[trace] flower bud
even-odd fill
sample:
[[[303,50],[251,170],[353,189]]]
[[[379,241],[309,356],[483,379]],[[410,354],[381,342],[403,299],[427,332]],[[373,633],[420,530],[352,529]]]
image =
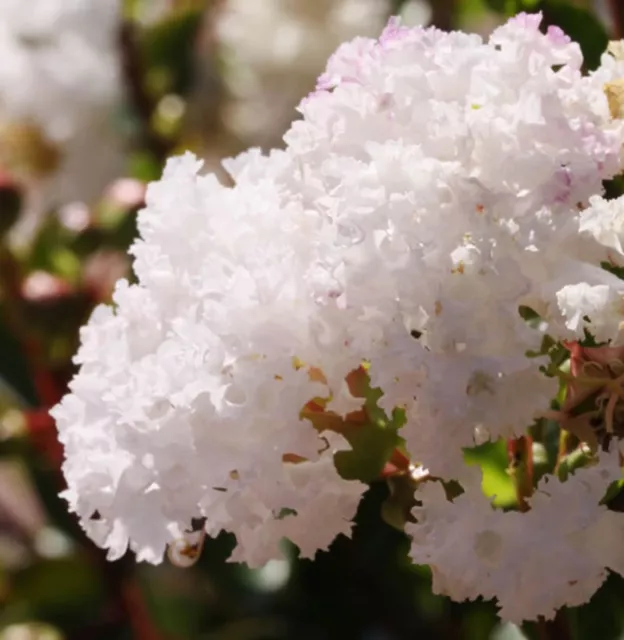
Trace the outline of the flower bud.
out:
[[[38,330],[46,332],[54,332],[63,331],[82,322],[90,306],[89,298],[84,291],[75,288],[65,280],[55,275],[42,271],[35,271],[27,276],[22,284],[21,295],[25,318],[29,325]]]

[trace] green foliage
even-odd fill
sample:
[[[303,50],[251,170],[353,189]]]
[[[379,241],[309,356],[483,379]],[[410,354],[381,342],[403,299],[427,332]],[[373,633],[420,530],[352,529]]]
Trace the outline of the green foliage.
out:
[[[368,483],[379,477],[386,463],[395,449],[401,446],[403,442],[399,435],[399,430],[404,422],[404,412],[396,409],[389,420],[385,413],[376,405],[382,393],[379,389],[371,388],[368,380],[364,392],[366,399],[364,407],[368,418],[365,422],[354,427],[345,429],[342,433],[351,445],[351,450],[338,452],[334,457],[336,466],[342,477],[346,479],[357,479]]]
[[[540,0],[486,0],[487,4],[491,10],[505,15],[506,16],[512,16],[522,11],[535,11],[540,3]]]
[[[44,619],[57,624],[74,624],[77,618],[84,620],[97,613],[98,604],[104,593],[104,588],[99,575],[93,566],[78,556],[55,560],[43,560],[25,569],[17,574],[12,582],[12,591],[13,595],[12,606],[3,613],[3,623],[10,622],[28,621],[21,618],[20,612],[28,610],[30,615],[36,619]]]
[[[17,501],[16,515],[0,500],[0,640],[65,638],[69,640],[171,640],[350,639],[517,640],[549,637],[539,625],[526,625],[524,629],[498,623],[495,602],[454,603],[431,590],[431,569],[412,566],[408,557],[409,541],[402,531],[417,503],[419,483],[437,480],[413,476],[400,432],[406,416],[398,409],[388,416],[379,408],[380,390],[372,388],[366,374],[356,381],[365,401],[363,415],[330,421],[351,446],[334,457],[341,476],[371,483],[358,512],[351,540],[342,535],[325,551],[319,552],[314,562],[300,559],[298,549],[285,541],[283,562],[261,570],[226,562],[236,544],[231,534],[208,540],[196,566],[186,572],[171,566],[137,566],[132,555],[112,564],[88,541],[59,493],[63,488],[53,422],[45,423],[47,408],[68,386],[79,326],[97,303],[108,300],[110,290],[95,291],[85,272],[90,259],[103,252],[124,252],[136,235],[136,206],[126,207],[107,196],[89,207],[86,225],[72,228],[51,211],[28,251],[8,251],[5,241],[24,205],[20,191],[2,183],[0,193],[0,460],[17,459],[28,468],[31,494]],[[193,55],[202,26],[202,9],[213,2],[180,0],[169,17],[145,28],[133,22],[150,0],[125,0],[125,16],[136,35],[136,66],[132,99],[118,112],[116,123],[128,138],[126,174],[146,183],[160,176],[165,155],[186,146],[181,118],[163,122],[158,113],[164,99],[172,96],[185,104],[194,80]],[[522,11],[543,11],[545,25],[557,24],[581,44],[588,69],[595,68],[609,36],[589,4],[550,0],[430,0],[452,8],[451,25],[468,21],[488,31],[498,18]],[[624,631],[624,580],[612,575],[587,607],[565,611],[574,640],[621,638]],[[482,469],[484,491],[500,509],[517,508],[518,498],[505,442],[500,440],[465,450],[465,461]],[[531,427],[534,481],[554,470],[560,444],[558,424],[544,419]],[[22,278],[39,271],[54,277],[68,289],[28,301],[19,289]],[[527,355],[548,359],[547,374],[557,377],[565,367],[569,352],[545,334],[539,349]],[[577,449],[562,457],[557,470],[562,481],[591,458]],[[612,510],[623,510],[623,482],[611,485],[603,501]],[[31,532],[23,523],[27,504],[40,509],[42,522]],[[607,197],[624,194],[624,179],[619,176],[605,185]],[[41,540],[51,532],[60,535],[66,547],[46,549]],[[521,316],[538,332],[542,319],[525,307]],[[463,491],[456,482],[444,485],[450,500]],[[32,636],[16,635],[17,624],[29,624]],[[623,269],[606,263],[601,266],[622,279]],[[406,0],[394,0],[392,10],[399,13]],[[22,426],[16,436],[10,431],[13,424]],[[323,431],[325,416],[318,420]]]
[[[372,423],[368,423],[361,428],[348,435],[348,439],[353,449],[349,451],[341,451],[335,454],[335,464],[341,476],[346,479],[357,479],[365,482],[369,482],[378,477],[381,472],[386,461],[396,446],[400,444],[400,440],[393,428],[381,427]]]
[[[589,606],[569,609],[567,613],[571,628],[575,630],[575,638],[582,640],[596,638],[608,640],[620,640],[624,629],[624,609],[621,604],[624,593],[621,578],[610,574],[603,586],[593,597]]]
[[[485,494],[493,498],[494,504],[502,508],[513,507],[516,503],[516,495],[513,482],[507,470],[508,466],[508,460],[505,441],[499,440],[495,442],[489,442],[464,451],[464,458],[467,464],[480,466],[483,473],[483,489]]]
[[[149,70],[146,78],[148,89],[155,95],[162,95],[169,93],[186,94],[191,86],[193,66],[192,57],[194,45],[203,14],[202,3],[197,3],[198,7],[176,12],[169,20],[156,24],[150,29],[144,32],[142,40],[142,52],[145,67]]]
[[[399,531],[403,531],[406,523],[414,520],[411,512],[417,502],[415,493],[418,487],[418,483],[414,482],[407,473],[393,477],[388,478],[387,482],[388,488],[388,496],[384,502],[381,509],[381,517],[385,522]]]

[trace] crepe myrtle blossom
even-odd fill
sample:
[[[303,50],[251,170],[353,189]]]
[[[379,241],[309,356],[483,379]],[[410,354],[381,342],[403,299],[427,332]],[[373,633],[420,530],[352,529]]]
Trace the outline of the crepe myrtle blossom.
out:
[[[0,164],[28,186],[27,208],[30,214],[29,219],[15,231],[20,236],[36,223],[37,215],[42,216],[50,207],[80,199],[92,199],[122,168],[122,153],[112,123],[114,109],[122,97],[118,44],[122,0],[36,0],[26,3],[19,0],[1,0],[0,6]]]
[[[316,79],[323,69],[329,56],[338,45],[357,36],[377,36],[390,14],[390,0],[264,0],[260,3],[246,0],[228,0],[217,12],[213,27],[227,68],[224,78],[228,95],[224,113],[226,125],[234,135],[247,144],[269,147],[279,145],[283,134],[297,114],[295,110],[298,103],[314,87]]]
[[[117,89],[117,67],[115,60],[116,29],[121,3],[117,0],[102,3],[92,0],[37,0],[26,5],[18,0],[3,0],[0,6],[0,49],[4,63],[0,72],[0,88],[2,110],[11,119],[28,118],[41,125],[47,137],[56,141],[69,137],[76,124],[82,122],[93,106],[108,101]]]
[[[607,578],[607,568],[624,574],[624,557],[619,540],[624,533],[624,518],[600,503],[609,484],[621,477],[619,452],[615,446],[610,453],[603,454],[598,465],[577,472],[566,483],[548,475],[541,481],[530,499],[530,509],[527,513],[496,511],[482,492],[480,483],[465,483],[466,492],[452,501],[447,501],[440,483],[427,483],[418,493],[422,505],[414,511],[418,522],[406,528],[412,539],[411,555],[415,562],[432,566],[434,592],[447,595],[456,600],[472,600],[479,596],[489,599],[496,598],[502,619],[517,623],[540,616],[551,620],[560,607],[585,604]]]
[[[604,453],[567,483],[544,478],[524,513],[496,512],[481,491],[478,472],[463,463],[463,449],[478,439],[522,436],[559,390],[557,378],[542,373],[548,357],[536,357],[546,330],[553,340],[577,340],[586,330],[617,341],[620,280],[599,265],[616,232],[598,210],[603,181],[620,172],[624,124],[612,116],[603,87],[623,71],[608,54],[597,72],[583,77],[581,48],[555,27],[540,32],[541,15],[521,14],[496,30],[487,42],[474,35],[405,27],[392,19],[378,40],[360,38],[338,48],[285,138],[287,149],[264,155],[254,149],[223,163],[235,186],[225,187],[190,154],[169,160],[161,180],[150,185],[138,222],[140,236],[131,249],[138,284],[118,283],[113,308],[99,307],[83,330],[76,362],[81,367],[62,403],[53,410],[66,454],[67,499],[91,537],[116,559],[130,547],[139,559],[159,563],[168,544],[177,544],[196,518],[205,520],[204,532],[233,531],[239,541],[232,558],[256,566],[280,555],[279,540],[288,537],[310,558],[337,535],[348,533],[364,483],[339,477],[331,455],[350,446],[301,410],[312,400],[347,416],[363,405],[344,382],[365,360],[371,383],[383,392],[378,404],[387,414],[400,407],[406,419],[401,431],[413,462],[429,470],[429,478],[460,481],[465,492],[451,503],[435,481],[419,491],[418,523],[410,527],[413,560],[433,565],[436,589],[455,598],[498,597],[502,616],[515,621],[550,615],[557,607],[587,601],[609,568],[621,570],[617,549],[590,552],[588,544],[601,534],[615,536],[622,524],[599,503],[610,481],[620,476],[617,452]],[[545,574],[549,597],[512,600],[519,587],[530,591]],[[528,324],[520,309],[530,309],[541,321]],[[512,576],[526,557],[529,563],[514,584]]]

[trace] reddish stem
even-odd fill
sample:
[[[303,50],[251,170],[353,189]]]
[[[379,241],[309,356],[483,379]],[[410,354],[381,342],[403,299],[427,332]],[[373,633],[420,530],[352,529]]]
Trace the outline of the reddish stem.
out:
[[[134,558],[130,554],[115,562],[107,560],[105,552],[90,541],[85,539],[76,519],[73,519],[74,535],[84,540],[87,558],[97,567],[106,582],[110,596],[110,605],[107,609],[108,615],[113,614],[111,623],[117,622],[128,625],[131,629],[134,640],[164,640],[165,636],[161,633],[152,620],[141,588],[136,577],[136,566]],[[58,468],[54,475],[60,491],[66,488],[65,479]]]
[[[61,399],[63,392],[52,373],[48,370],[43,361],[43,349],[41,343],[29,334],[20,313],[22,302],[21,288],[23,277],[18,263],[8,249],[0,247],[0,280],[4,301],[3,309],[5,321],[10,332],[19,345],[26,359],[41,407],[50,407],[54,405]]]
[[[150,617],[149,612],[144,599],[142,591],[136,580],[131,575],[122,576],[121,583],[120,602],[129,621],[132,629],[135,640],[161,640],[162,636]]]
[[[624,38],[624,2],[621,0],[609,0],[609,6],[613,24],[613,30],[612,37],[617,40]]]
[[[409,458],[396,448],[392,454],[389,462],[396,467],[401,470],[406,470],[409,468],[410,462]]]
[[[0,280],[3,296],[3,309],[7,325],[25,355],[36,389],[39,401],[39,407],[25,412],[29,432],[36,447],[44,450],[53,466],[59,488],[64,488],[65,483],[59,468],[62,458],[62,448],[57,441],[55,423],[48,413],[48,408],[56,404],[65,392],[65,384],[60,382],[46,366],[42,344],[30,335],[20,313],[22,302],[21,290],[22,276],[19,265],[12,254],[5,248],[0,248]],[[116,607],[131,626],[135,640],[160,640],[161,636],[151,620],[139,587],[134,576],[134,566],[130,560],[114,563],[107,562],[104,552],[88,544],[94,561],[108,578],[111,596],[116,602]]]
[[[47,409],[41,408],[24,412],[28,434],[31,441],[35,448],[41,452],[49,461],[54,469],[59,469],[63,461],[64,454],[62,445],[58,442],[58,435],[54,421]]]

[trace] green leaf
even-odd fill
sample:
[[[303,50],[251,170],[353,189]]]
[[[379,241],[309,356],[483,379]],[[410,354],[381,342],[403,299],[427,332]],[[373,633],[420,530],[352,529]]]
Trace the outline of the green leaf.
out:
[[[620,279],[624,279],[624,267],[613,265],[608,262],[604,261],[600,265],[603,269],[611,273]]]
[[[128,174],[132,177],[147,183],[157,180],[161,177],[162,172],[162,168],[157,159],[155,159],[151,153],[143,151],[137,151],[132,154],[129,159],[129,163]]]
[[[389,419],[386,414],[377,404],[383,393],[380,389],[371,387],[370,380],[364,365],[347,378],[350,389],[354,397],[365,398],[361,419],[355,420],[346,420],[335,424],[334,429],[345,437],[353,450],[338,452],[333,458],[340,474],[346,479],[357,479],[363,482],[370,482],[378,478],[394,450],[402,446],[404,442],[397,432],[405,422],[405,411],[396,408]]]
[[[338,471],[342,477],[348,480],[357,479],[363,482],[370,482],[379,477],[387,461],[395,448],[399,446],[402,440],[398,435],[397,430],[392,424],[382,425],[369,421],[344,433],[344,435],[352,447],[350,451],[340,451],[334,455],[334,460]]]
[[[486,5],[493,11],[508,16],[512,16],[522,10],[522,0],[486,0]]]
[[[611,179],[603,182],[604,190],[605,190],[604,197],[605,199],[610,200],[618,198],[624,194],[624,176],[618,175]]]
[[[174,13],[171,18],[157,24],[145,32],[141,45],[142,53],[146,67],[149,71],[147,80],[156,93],[163,95],[170,92],[185,95],[191,86],[193,77],[193,57],[196,37],[200,27],[203,15],[203,9],[199,8]]]
[[[494,505],[505,508],[514,506],[516,502],[516,493],[512,478],[507,472],[508,458],[504,438],[494,442],[489,442],[479,446],[464,450],[464,461],[470,465],[479,465],[483,473],[483,480],[482,487],[485,494],[489,497],[494,497]]]
[[[385,522],[399,531],[403,531],[405,523],[409,521],[415,521],[411,515],[411,511],[416,504],[415,493],[417,485],[408,475],[400,475],[402,476],[391,477],[387,479],[387,483],[389,494],[383,503],[381,509],[381,516]]]
[[[486,0],[462,0],[464,1],[459,3],[457,8],[458,16],[458,23],[461,27],[466,21],[475,21],[483,18],[488,9]]]
[[[180,581],[180,570],[173,567],[141,565],[137,567],[137,572],[149,612],[150,617],[156,626],[163,631],[163,638],[200,638],[202,616],[211,600],[206,594],[210,592],[210,588],[214,589],[212,579],[208,586],[201,582],[201,575],[194,569],[193,579],[186,582]],[[225,563],[227,556],[220,558],[220,562],[228,568],[233,567]],[[201,584],[201,588],[193,587]],[[216,574],[211,572],[211,577]]]
[[[556,421],[548,420],[538,420],[531,430],[533,438],[533,464],[534,470],[533,477],[534,483],[537,483],[542,476],[549,473],[553,473],[556,465],[559,453],[561,429]]]
[[[571,626],[575,631],[574,637],[580,639],[611,639],[622,638],[622,631],[624,627],[624,609],[621,605],[624,595],[624,582],[619,575],[611,574],[603,585],[596,593],[587,605],[566,610]]]
[[[584,450],[583,448],[579,447],[562,458],[559,463],[558,472],[558,476],[560,480],[564,481],[578,469],[586,466],[591,462],[593,457],[591,453]]]
[[[81,557],[41,561],[16,574],[12,582],[13,592],[13,599],[26,601],[36,610],[41,618],[63,618],[88,616],[89,608],[93,614],[103,594],[103,586],[95,569]]]

